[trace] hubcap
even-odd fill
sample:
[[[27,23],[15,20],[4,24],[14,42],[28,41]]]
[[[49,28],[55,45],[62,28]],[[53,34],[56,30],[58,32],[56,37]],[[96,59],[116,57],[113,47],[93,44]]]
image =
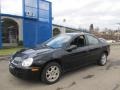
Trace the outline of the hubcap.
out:
[[[107,59],[106,55],[103,55],[101,59],[101,61],[102,65],[106,64]]]
[[[52,66],[48,68],[46,72],[46,78],[49,82],[53,82],[57,80],[59,78],[60,72],[59,68],[56,66]]]

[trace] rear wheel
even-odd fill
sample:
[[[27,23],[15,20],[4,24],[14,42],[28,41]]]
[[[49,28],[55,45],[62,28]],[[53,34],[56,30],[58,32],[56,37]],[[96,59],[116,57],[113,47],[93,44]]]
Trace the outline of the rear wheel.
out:
[[[59,79],[61,75],[62,69],[61,71],[61,67],[58,63],[52,62],[50,63],[48,63],[44,68],[41,74],[41,78],[42,82],[49,84],[51,84],[56,83]]]
[[[102,55],[99,61],[98,62],[99,65],[104,66],[107,62],[107,54],[106,53],[102,54]]]

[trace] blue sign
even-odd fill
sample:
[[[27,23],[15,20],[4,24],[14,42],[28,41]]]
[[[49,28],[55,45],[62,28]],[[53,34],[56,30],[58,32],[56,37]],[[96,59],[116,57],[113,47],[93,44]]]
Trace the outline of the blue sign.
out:
[[[37,0],[25,0],[25,13],[24,11],[25,17],[32,18],[38,18],[38,9]]]
[[[23,30],[24,36],[23,34],[24,38],[24,46],[27,47],[34,47],[38,44],[40,44],[45,41],[52,37],[52,16],[51,3],[47,1],[39,0],[25,0],[25,7],[24,5],[25,9],[24,13],[25,19],[23,20],[23,24],[24,32]]]
[[[45,22],[49,22],[49,17],[50,15],[49,16],[50,12],[49,14],[50,6],[49,2],[41,1],[39,1],[39,20]]]
[[[49,13],[50,9],[50,2],[39,0],[25,0],[25,17],[39,19],[39,21],[45,22],[49,22],[50,12]]]

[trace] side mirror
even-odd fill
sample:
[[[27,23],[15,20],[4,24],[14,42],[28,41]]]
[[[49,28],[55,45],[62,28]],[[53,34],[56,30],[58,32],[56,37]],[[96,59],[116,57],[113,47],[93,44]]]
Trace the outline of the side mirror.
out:
[[[71,45],[67,50],[67,51],[71,51],[77,48],[77,45]]]

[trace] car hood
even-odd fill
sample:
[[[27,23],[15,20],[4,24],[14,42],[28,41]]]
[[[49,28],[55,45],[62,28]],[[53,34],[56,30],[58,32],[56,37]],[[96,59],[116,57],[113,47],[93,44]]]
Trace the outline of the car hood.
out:
[[[54,49],[50,49],[46,48],[45,49],[41,49],[37,50],[31,49],[26,50],[23,52],[21,53],[29,55],[31,54],[35,54],[40,53],[38,54],[42,53],[46,53],[53,50]]]
[[[17,52],[14,56],[15,57],[23,57],[24,60],[24,58],[33,57],[39,54],[40,55],[46,54],[54,51],[54,49],[48,48],[45,48],[36,50],[32,49],[23,49]]]

